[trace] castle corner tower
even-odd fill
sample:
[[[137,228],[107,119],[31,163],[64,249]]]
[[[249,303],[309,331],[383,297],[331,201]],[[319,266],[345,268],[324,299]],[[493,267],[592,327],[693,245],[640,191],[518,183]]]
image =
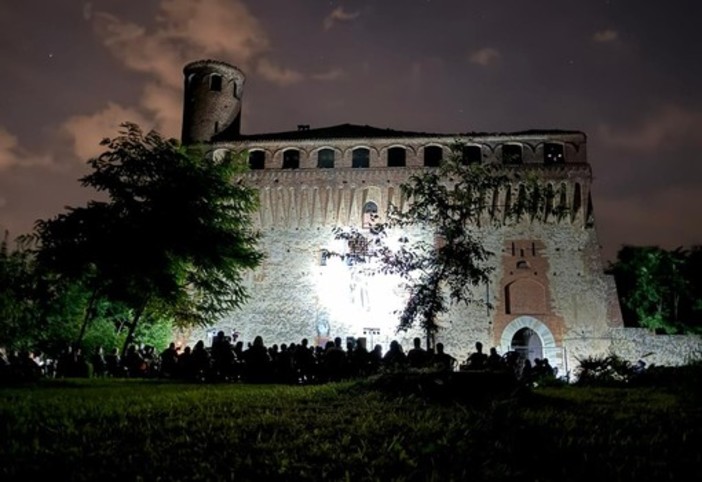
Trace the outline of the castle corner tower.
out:
[[[218,140],[232,140],[240,137],[241,101],[245,76],[240,69],[224,62],[211,60],[201,60],[187,64],[184,68],[184,97],[182,135],[182,143],[187,144],[208,143]]]

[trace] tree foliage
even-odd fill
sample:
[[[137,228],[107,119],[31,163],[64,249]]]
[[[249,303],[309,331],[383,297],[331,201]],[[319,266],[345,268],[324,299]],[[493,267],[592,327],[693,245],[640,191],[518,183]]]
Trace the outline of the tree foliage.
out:
[[[101,141],[106,151],[87,162],[93,171],[80,180],[82,185],[105,195],[108,200],[92,201],[83,207],[71,208],[55,218],[37,223],[36,234],[40,244],[39,261],[63,278],[81,282],[92,292],[86,315],[86,325],[93,318],[95,305],[99,300],[106,299],[126,305],[133,312],[125,345],[130,342],[142,316],[146,314],[168,316],[181,326],[204,325],[240,306],[247,298],[242,276],[244,271],[256,267],[263,256],[256,248],[258,234],[252,228],[250,217],[257,207],[257,193],[237,180],[246,166],[241,157],[207,155],[200,149],[187,149],[153,131],[144,134],[136,124],[124,123],[117,137]]]
[[[35,251],[30,244],[31,237],[21,236],[15,248],[10,248],[6,235],[0,246],[0,347],[4,347],[11,351],[26,350],[40,351],[50,357],[56,357],[68,344],[72,344],[78,337],[82,327],[85,312],[92,294],[80,281],[62,278],[44,269],[36,260]],[[122,304],[103,299],[95,304],[92,322],[84,331],[83,348],[87,352],[101,346],[107,349],[120,346],[124,341],[127,331],[119,329],[130,316],[130,310]],[[139,341],[165,347],[166,340],[160,337],[165,319],[149,319],[137,334]]]
[[[625,321],[628,325],[638,325],[654,331],[669,333],[692,331],[699,331],[702,325],[702,247],[698,246],[688,250],[680,248],[667,250],[654,246],[624,246],[619,251],[615,262],[610,264],[608,271],[614,275]]]
[[[26,246],[19,245],[13,250],[8,244],[9,233],[5,232],[4,238],[0,243],[0,345],[12,349],[25,349],[30,347],[38,321],[35,298],[37,287],[36,279],[33,275],[34,269],[34,260]]]

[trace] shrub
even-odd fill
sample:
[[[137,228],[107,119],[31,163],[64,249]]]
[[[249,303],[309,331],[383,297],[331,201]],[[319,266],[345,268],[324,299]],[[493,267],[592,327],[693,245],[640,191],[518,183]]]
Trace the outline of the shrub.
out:
[[[576,376],[576,384],[582,385],[614,386],[628,384],[637,374],[633,365],[615,354],[606,355],[592,356],[579,360],[579,365],[575,372]]]

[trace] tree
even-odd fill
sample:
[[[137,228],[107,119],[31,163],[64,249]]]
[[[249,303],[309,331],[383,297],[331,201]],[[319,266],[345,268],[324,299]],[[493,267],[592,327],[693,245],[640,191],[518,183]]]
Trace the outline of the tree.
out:
[[[34,260],[29,250],[24,245],[20,244],[15,249],[11,249],[8,244],[9,233],[5,232],[4,238],[0,243],[0,346],[13,350],[30,348],[35,334],[38,321],[38,312],[35,300],[37,285],[34,275]]]
[[[683,269],[683,274],[688,283],[688,291],[689,299],[684,312],[683,317],[686,328],[697,333],[702,333],[702,246],[699,245],[690,247]]]
[[[144,313],[171,317],[180,326],[208,325],[216,318],[240,306],[248,298],[242,280],[243,271],[257,267],[263,256],[256,248],[259,235],[253,230],[250,217],[257,208],[257,193],[237,179],[247,166],[240,156],[208,156],[200,148],[185,148],[153,131],[144,134],[136,124],[124,123],[117,137],[101,141],[106,151],[87,162],[93,171],[79,181],[84,185],[106,195],[107,201],[91,201],[85,207],[73,208],[55,218],[37,223],[36,235],[40,243],[39,260],[64,278],[82,281],[92,293],[85,315],[84,327],[93,319],[96,303],[104,298],[125,304],[132,310],[124,350],[131,341]]]
[[[618,253],[616,262],[610,264],[608,271],[614,275],[625,319],[628,324],[641,326],[654,331],[662,331],[668,333],[693,330],[699,324],[701,284],[699,280],[699,267],[702,266],[699,248],[694,248],[690,251],[679,248],[672,250],[666,250],[656,246],[623,246]]]
[[[387,223],[377,224],[371,232],[373,239],[369,244],[375,248],[370,252],[379,260],[379,267],[369,269],[389,274],[400,275],[405,281],[408,298],[404,308],[399,314],[398,331],[405,331],[418,324],[426,334],[428,347],[432,347],[434,334],[439,330],[438,317],[447,311],[452,303],[479,304],[486,302],[474,295],[474,288],[487,283],[494,268],[487,263],[492,254],[484,246],[481,230],[486,224],[497,225],[522,219],[539,220],[551,215],[559,217],[565,214],[565,206],[553,206],[554,190],[543,187],[535,176],[507,170],[500,166],[465,164],[462,159],[463,145],[457,144],[452,147],[452,155],[442,162],[439,168],[424,170],[412,176],[401,187],[402,194],[407,201],[405,209],[391,205]],[[433,242],[418,237],[412,241],[407,235],[398,249],[390,249],[384,241],[385,233],[392,229],[405,229],[418,233],[431,233]],[[508,206],[497,206],[492,202],[497,192],[513,184],[518,186],[516,200]],[[363,236],[358,230],[337,230],[336,237],[358,244]]]

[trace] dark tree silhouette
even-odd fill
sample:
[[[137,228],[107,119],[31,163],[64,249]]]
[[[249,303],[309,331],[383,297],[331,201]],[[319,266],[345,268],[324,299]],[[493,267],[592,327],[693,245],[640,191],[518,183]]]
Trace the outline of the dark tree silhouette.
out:
[[[97,300],[106,298],[126,304],[132,312],[125,348],[129,343],[141,317],[147,312],[170,316],[181,326],[207,325],[216,318],[240,306],[248,298],[242,282],[243,271],[257,267],[263,256],[257,249],[258,234],[252,228],[250,216],[257,208],[257,193],[242,183],[239,176],[247,167],[241,156],[207,156],[201,148],[185,148],[153,131],[146,134],[135,124],[125,122],[116,138],[103,140],[106,151],[87,162],[93,171],[79,181],[84,185],[106,195],[106,201],[91,201],[85,207],[73,208],[52,219],[38,222],[36,228],[41,262],[63,276],[81,280],[91,289],[92,297],[87,309],[84,325],[90,323]]]

